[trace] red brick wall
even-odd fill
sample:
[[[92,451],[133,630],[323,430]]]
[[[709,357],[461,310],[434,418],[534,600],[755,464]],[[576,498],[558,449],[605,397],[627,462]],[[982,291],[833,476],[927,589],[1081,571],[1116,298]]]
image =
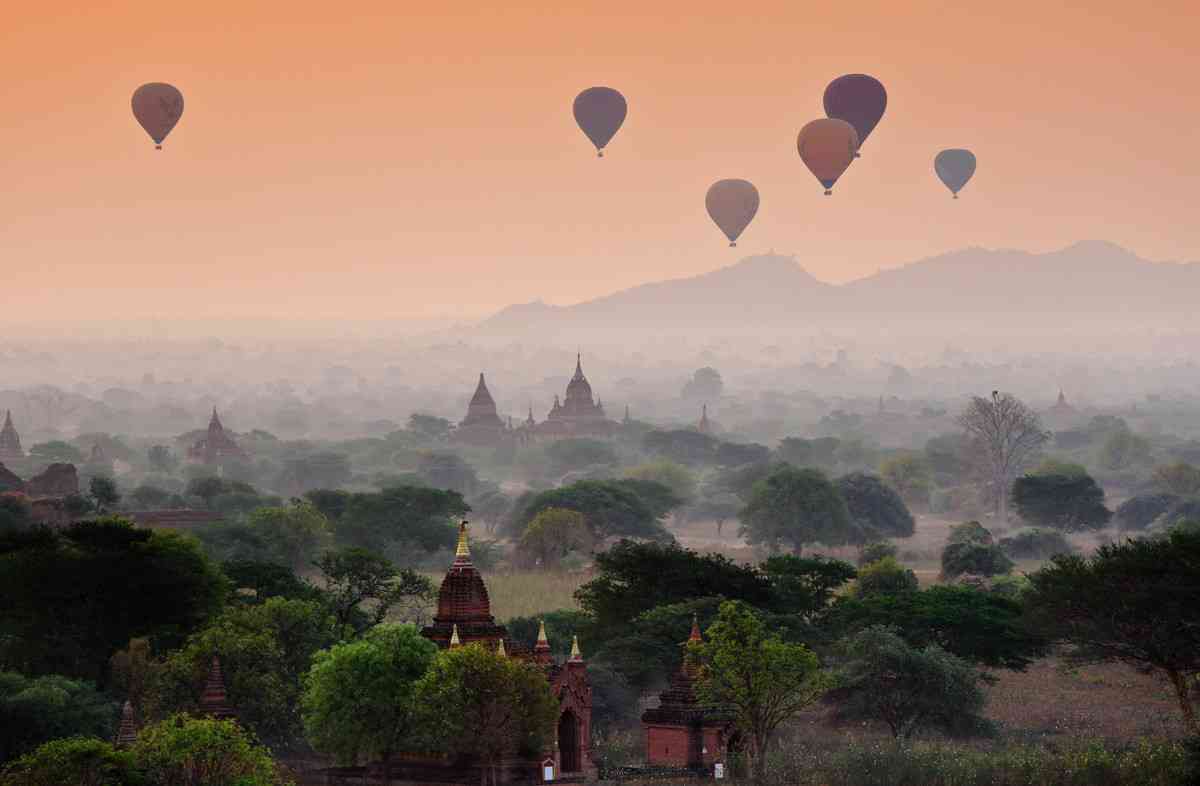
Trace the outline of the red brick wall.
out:
[[[652,765],[675,766],[684,766],[688,765],[689,745],[689,735],[687,729],[680,727],[648,726],[646,731],[647,737],[646,751],[647,764]]]

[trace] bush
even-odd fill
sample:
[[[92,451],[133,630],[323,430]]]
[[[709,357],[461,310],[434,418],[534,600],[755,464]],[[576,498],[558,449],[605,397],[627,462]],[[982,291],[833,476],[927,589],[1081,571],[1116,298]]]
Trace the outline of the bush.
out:
[[[1006,555],[1013,559],[1048,559],[1059,554],[1075,554],[1077,550],[1062,534],[1054,530],[1031,528],[1017,533],[1011,537],[1001,539],[999,545]]]
[[[967,574],[989,577],[1010,573],[1014,564],[1003,551],[1000,546],[975,542],[952,542],[947,545],[941,555],[941,574],[944,579],[952,579]]]
[[[863,545],[859,552],[857,564],[862,566],[879,561],[886,558],[895,558],[898,553],[898,549],[893,543],[886,541],[880,541]]]
[[[853,587],[854,595],[859,598],[874,594],[894,594],[919,590],[919,583],[915,573],[899,564],[894,558],[890,556],[866,565],[859,569],[857,580]]]
[[[1145,530],[1160,516],[1180,501],[1177,496],[1166,493],[1150,493],[1135,496],[1120,505],[1115,512],[1115,517],[1120,530]]]

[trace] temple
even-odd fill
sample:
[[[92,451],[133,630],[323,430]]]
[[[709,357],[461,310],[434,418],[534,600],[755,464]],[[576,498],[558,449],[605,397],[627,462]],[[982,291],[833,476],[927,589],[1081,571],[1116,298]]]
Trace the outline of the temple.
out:
[[[696,695],[695,686],[697,675],[695,668],[685,660],[673,677],[667,689],[661,693],[659,706],[645,711],[641,717],[646,737],[646,763],[653,767],[683,768],[700,774],[711,774],[716,763],[723,762],[730,739],[732,724],[728,716],[702,704]],[[689,642],[702,640],[698,622],[694,617]]]
[[[565,395],[561,402],[557,395],[545,421],[532,427],[534,439],[558,439],[583,437],[612,437],[621,429],[619,424],[607,418],[601,401],[593,398],[593,391],[582,369],[581,356],[577,355],[576,369],[566,388]]]
[[[476,389],[469,403],[466,416],[458,425],[453,434],[454,441],[463,444],[482,446],[494,446],[512,437],[512,431],[498,415],[496,404],[487,387],[483,373],[480,373]]]
[[[1077,409],[1068,403],[1062,390],[1060,389],[1056,403],[1047,410],[1046,414],[1053,418],[1064,418],[1071,417],[1077,414]]]
[[[234,458],[244,459],[248,456],[225,431],[218,415],[216,408],[214,407],[205,437],[197,441],[188,451],[187,457],[190,462],[209,464],[215,464],[223,459]]]
[[[6,414],[3,426],[0,430],[0,461],[22,460],[26,456],[21,445],[20,438],[14,426],[10,409]]]
[[[713,430],[712,426],[707,414],[707,403],[702,406],[702,412],[701,417],[697,425],[697,431],[703,434],[711,434]]]

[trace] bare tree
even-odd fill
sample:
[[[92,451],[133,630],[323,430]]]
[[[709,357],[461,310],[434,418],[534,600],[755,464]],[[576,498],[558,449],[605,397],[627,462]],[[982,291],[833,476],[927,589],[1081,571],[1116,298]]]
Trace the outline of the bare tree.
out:
[[[1030,458],[1049,438],[1050,434],[1043,429],[1039,416],[1011,394],[993,391],[991,398],[974,397],[957,421],[982,454],[991,480],[995,484],[996,498],[996,513],[1003,522],[1008,520],[1008,490]]]

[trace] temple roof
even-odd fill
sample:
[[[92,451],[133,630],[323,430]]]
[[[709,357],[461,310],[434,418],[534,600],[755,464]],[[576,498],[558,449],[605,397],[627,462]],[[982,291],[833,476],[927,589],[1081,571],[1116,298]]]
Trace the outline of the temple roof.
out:
[[[0,456],[14,458],[23,455],[19,436],[12,421],[11,410],[7,410],[3,426],[0,430]]]
[[[219,658],[214,655],[211,662],[211,666],[200,702],[200,710],[202,714],[218,719],[236,718],[236,714],[228,700],[222,671]]]
[[[582,371],[581,364],[581,355],[577,355],[577,365],[574,373],[566,389],[566,402],[569,404],[576,401],[586,401],[587,405],[592,405],[593,394],[590,385]]]
[[[443,580],[439,591],[437,611],[433,619],[433,624],[423,629],[422,634],[442,647],[448,646],[456,629],[461,643],[492,642],[507,635],[506,629],[496,624],[490,610],[490,599],[481,575],[473,563],[470,554],[468,526],[464,520],[460,527],[455,557]]]
[[[495,403],[486,385],[484,374],[481,371],[476,389],[470,402],[470,407],[481,406],[495,407]]]

